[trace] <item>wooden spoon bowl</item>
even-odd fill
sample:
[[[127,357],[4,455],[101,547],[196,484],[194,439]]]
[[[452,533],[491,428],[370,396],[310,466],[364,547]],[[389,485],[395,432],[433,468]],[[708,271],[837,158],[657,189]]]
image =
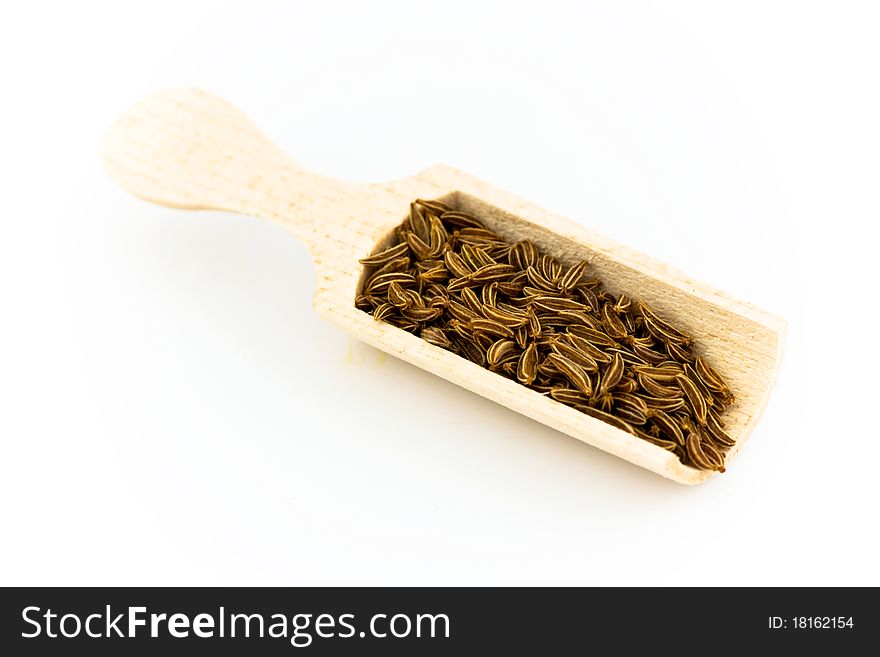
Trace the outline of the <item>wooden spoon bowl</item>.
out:
[[[102,156],[109,174],[128,192],[152,202],[177,208],[222,210],[276,220],[305,242],[316,264],[318,284],[313,303],[318,314],[365,342],[553,428],[683,484],[701,483],[715,473],[684,466],[674,454],[497,374],[358,310],[353,303],[363,283],[365,268],[357,262],[388,241],[416,198],[437,199],[480,218],[488,227],[509,240],[528,239],[567,267],[584,258],[612,294],[623,293],[641,300],[696,339],[696,347],[728,381],[737,399],[724,415],[725,430],[736,442],[727,455],[728,462],[742,447],[766,405],[779,366],[785,331],[783,320],[693,280],[671,268],[464,173],[438,165],[412,177],[382,184],[354,184],[320,176],[302,168],[267,140],[251,121],[226,101],[192,89],[161,92],[135,105],[112,127],[103,144]]]

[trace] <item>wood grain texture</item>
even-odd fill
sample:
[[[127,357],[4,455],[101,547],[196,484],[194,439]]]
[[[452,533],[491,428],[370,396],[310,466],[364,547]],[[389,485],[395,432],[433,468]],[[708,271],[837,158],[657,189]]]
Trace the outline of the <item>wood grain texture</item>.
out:
[[[762,310],[695,281],[676,270],[466,174],[440,165],[409,178],[382,184],[352,184],[320,176],[302,168],[268,141],[246,117],[225,101],[198,90],[186,89],[159,93],[132,107],[110,130],[101,150],[108,173],[128,192],[152,202],[179,208],[224,210],[274,220],[285,226],[306,244],[314,260],[319,280],[313,303],[318,314],[367,343],[562,432],[678,482],[688,484],[699,483],[716,474],[684,466],[673,454],[496,374],[391,325],[376,320],[353,306],[365,272],[357,260],[373,252],[406,217],[411,200],[439,198],[480,218],[488,227],[509,239],[529,239],[567,265],[586,258],[611,293],[623,292],[643,301],[697,339],[696,348],[726,378],[738,399],[725,415],[726,430],[737,443],[727,455],[728,464],[744,444],[763,411],[778,373],[786,323]]]

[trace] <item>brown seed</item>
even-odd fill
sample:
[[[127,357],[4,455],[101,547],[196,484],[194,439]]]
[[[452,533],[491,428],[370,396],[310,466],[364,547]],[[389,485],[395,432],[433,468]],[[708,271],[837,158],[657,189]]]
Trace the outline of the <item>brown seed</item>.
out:
[[[460,240],[466,243],[481,245],[488,242],[490,243],[502,240],[497,234],[487,229],[479,227],[464,227],[459,232],[459,236]]]
[[[611,363],[602,375],[598,391],[601,396],[607,393],[620,381],[624,371],[624,365],[623,360],[619,354],[615,354],[612,359]]]
[[[557,314],[560,319],[572,325],[571,328],[587,328],[593,330],[598,330],[601,326],[600,322],[584,312],[564,310],[557,313]]]
[[[719,470],[718,464],[712,460],[712,458],[704,452],[700,436],[697,432],[692,432],[687,435],[686,446],[688,455],[693,462],[698,468],[706,470]]]
[[[579,283],[589,265],[587,261],[582,261],[569,269],[559,280],[558,285],[559,289],[565,291],[570,291]]]
[[[409,226],[414,234],[427,241],[429,238],[429,226],[426,209],[420,204],[416,202],[410,205],[410,209]]]
[[[556,299],[567,299],[568,297],[565,293],[555,289],[549,290],[529,285],[527,280],[523,287],[523,294],[529,303],[533,302],[535,298],[542,297],[548,297]],[[528,272],[526,272],[526,279],[528,279]]]
[[[695,384],[690,379],[683,375],[677,376],[677,381],[685,396],[699,424],[704,425],[706,421],[708,409],[706,401]]]
[[[710,408],[707,416],[707,420],[714,421],[719,427],[723,428],[725,425],[725,423],[721,417],[718,409]]]
[[[640,397],[630,393],[614,392],[613,397],[615,406],[622,404],[628,405],[639,410],[642,414],[648,414],[649,410],[644,400]]]
[[[397,281],[392,281],[389,286],[387,293],[389,302],[393,304],[396,307],[402,309],[408,307],[411,303],[411,299]]]
[[[599,347],[609,348],[613,348],[617,346],[617,342],[606,333],[599,330],[578,326],[570,326],[569,332]]]
[[[659,342],[664,343],[671,342],[675,342],[674,336],[672,334],[663,332],[653,320],[649,317],[645,316],[642,321],[642,324],[647,330],[650,335]]]
[[[536,346],[533,342],[523,352],[520,357],[517,365],[516,376],[519,382],[525,385],[530,385],[535,379],[537,375],[537,350]]]
[[[637,373],[636,379],[640,387],[652,396],[666,398],[681,398],[683,393],[679,387],[666,386],[662,384],[655,379],[647,376],[641,373]]]
[[[569,344],[558,339],[552,342],[551,348],[554,352],[570,360],[584,369],[585,371],[593,373],[598,372],[598,363],[591,357],[587,354],[574,348]]]
[[[528,334],[527,330],[525,326],[520,326],[515,329],[514,333],[514,337],[516,342],[520,349],[525,349],[528,343]]]
[[[612,304],[606,303],[602,309],[602,314],[605,327],[609,335],[613,338],[623,338],[628,335],[628,331],[617,314],[613,309]]]
[[[405,257],[397,258],[386,263],[377,269],[371,278],[371,279],[386,273],[392,273],[405,272],[411,267],[411,259],[407,256]]]
[[[445,212],[451,211],[453,209],[447,203],[434,199],[435,200],[416,199],[415,204],[417,204],[436,214],[441,215]]]
[[[606,412],[587,406],[579,405],[575,408],[597,419],[599,419],[617,428],[632,434],[635,435],[635,431],[634,427],[623,420]]]
[[[489,306],[483,306],[482,311],[485,318],[499,323],[512,328],[523,326],[528,323],[528,316],[524,313],[513,313],[502,309]]]
[[[409,232],[406,237],[406,242],[411,250],[419,259],[423,259],[431,257],[431,246],[414,232]]]
[[[714,369],[709,366],[701,356],[696,356],[695,363],[695,370],[700,379],[708,388],[714,392],[720,393],[725,404],[733,403],[734,399],[732,392],[726,383]]]
[[[648,378],[660,383],[670,383],[675,381],[684,371],[680,365],[666,362],[662,364],[654,366],[644,365],[633,365],[633,371]]]
[[[443,312],[442,308],[430,307],[423,308],[411,307],[400,309],[400,313],[406,318],[416,322],[426,322],[431,321],[439,317]]]
[[[565,357],[555,353],[550,353],[545,360],[554,367],[568,379],[575,387],[586,395],[592,394],[593,387],[587,373],[578,365]]]
[[[473,342],[486,353],[488,350],[496,340],[496,337],[487,333],[481,331],[473,332]]]
[[[493,282],[483,286],[481,291],[480,298],[481,301],[484,306],[496,307],[498,302],[497,289],[497,282]]]
[[[539,320],[536,314],[532,308],[529,308],[527,312],[528,324],[529,329],[529,333],[531,337],[535,338],[541,335],[542,328]]]
[[[525,270],[535,265],[538,258],[538,254],[537,250],[531,242],[521,241],[514,244],[509,253],[509,264],[520,270]]]
[[[393,316],[389,316],[385,321],[405,331],[415,333],[419,327],[418,323],[403,317]]]
[[[689,352],[688,348],[678,343],[669,341],[665,343],[666,350],[673,359],[679,362],[688,363],[692,362],[694,359],[693,355]]]
[[[485,355],[484,351],[473,343],[467,340],[462,339],[457,342],[462,355],[469,360],[481,366],[485,366]]]
[[[445,266],[439,265],[420,272],[418,276],[419,280],[429,284],[432,283],[443,282],[449,277],[449,273]]]
[[[638,343],[633,345],[632,344],[633,353],[643,359],[646,363],[655,365],[665,361],[667,356]]]
[[[522,291],[522,285],[511,281],[500,281],[496,283],[498,292],[511,297],[517,296]]]
[[[470,286],[475,286],[476,284],[472,283],[469,278],[457,278],[452,280],[448,282],[447,288],[448,292],[453,293],[459,292],[464,289]]]
[[[369,266],[374,265],[381,265],[400,257],[406,254],[408,248],[406,244],[398,244],[371,256],[358,260],[361,264]]]
[[[374,319],[379,320],[384,320],[392,315],[392,313],[396,312],[396,308],[390,303],[383,303],[374,311],[373,315]]]
[[[675,452],[679,446],[673,441],[666,440],[641,433],[637,434],[647,441],[670,452]]]
[[[673,336],[677,342],[689,345],[692,340],[688,335],[676,329],[670,324],[661,318],[644,303],[636,302],[636,309],[642,316],[645,320],[650,320],[655,328],[659,329],[664,333]]]
[[[447,251],[444,255],[444,260],[447,268],[455,277],[464,278],[468,277],[472,272],[472,271],[458,254],[452,251]]]
[[[557,288],[555,284],[542,275],[535,266],[530,266],[526,271],[528,279],[536,288],[548,292],[555,292]]]
[[[549,296],[540,296],[532,299],[532,304],[539,309],[552,312],[565,311],[581,311],[585,310],[585,306],[575,301],[568,299]]]
[[[471,310],[467,307],[456,301],[450,300],[446,306],[446,310],[453,318],[463,322],[467,322],[478,317],[478,314]]]
[[[536,267],[543,277],[556,285],[562,274],[562,266],[547,254],[540,256]]]
[[[612,359],[611,355],[595,346],[595,345],[576,334],[572,332],[570,326],[569,331],[565,336],[565,339],[570,345],[588,356],[598,363],[609,364]]]
[[[701,443],[701,448],[704,454],[713,465],[715,470],[719,472],[725,472],[725,460],[723,451],[716,446],[711,441],[705,440],[705,436],[704,439]]]
[[[624,403],[614,404],[614,409],[615,415],[631,425],[644,425],[647,421],[647,417],[640,409],[632,405]]]
[[[649,348],[655,345],[655,340],[650,336],[643,336],[639,337],[631,333],[636,330],[636,323],[629,314],[624,316],[627,323],[627,327],[631,334],[624,338],[623,342],[634,349],[637,345],[645,348]],[[659,362],[668,359],[664,355]],[[663,356],[658,351],[657,356]]]
[[[710,410],[707,416],[706,431],[713,440],[719,444],[727,448],[732,447],[735,443],[734,439],[729,436],[722,428],[714,410]]]
[[[683,367],[684,374],[689,380],[695,384],[703,397],[710,408],[716,405],[714,393],[704,384],[691,365],[686,363]]]
[[[446,223],[454,227],[458,227],[462,228],[471,227],[481,228],[482,226],[481,222],[471,215],[461,212],[452,210],[448,210],[440,215],[441,219]]]
[[[514,338],[514,333],[510,328],[492,320],[476,318],[468,321],[468,328],[473,331],[481,331],[494,336],[509,338]]]
[[[471,280],[475,282],[484,283],[506,279],[515,270],[510,265],[502,264],[489,264],[481,267],[471,274]]]
[[[372,297],[368,295],[358,295],[355,300],[355,306],[359,309],[366,312],[370,312],[374,308],[377,301],[378,301],[378,297]]]
[[[439,217],[432,215],[430,222],[430,243],[432,251],[437,253],[434,257],[438,258],[449,239],[449,233],[443,224]]]
[[[416,284],[416,279],[412,274],[400,272],[377,275],[370,279],[365,289],[365,294],[380,295],[386,293],[388,288],[392,282],[396,282],[403,287],[414,285]]]
[[[453,345],[441,329],[433,327],[424,327],[420,333],[420,337],[433,345],[441,347],[445,349],[450,349]]]
[[[661,410],[657,410],[650,413],[651,422],[657,426],[660,430],[661,434],[683,446],[685,445],[685,437],[680,427],[668,414]]]
[[[482,313],[483,306],[477,294],[470,288],[465,288],[460,291],[461,298],[465,305],[477,316],[481,315]]]
[[[461,254],[464,261],[474,272],[484,266],[498,264],[490,257],[486,251],[479,247],[467,244],[463,244]]]
[[[625,348],[614,348],[607,351],[612,356],[617,355],[621,357],[627,367],[638,365],[645,365],[646,363],[639,357],[632,352]]]
[[[549,392],[550,396],[555,400],[570,405],[575,405],[579,404],[586,405],[589,403],[589,397],[581,392],[570,388],[554,387]]]
[[[600,305],[597,296],[593,290],[583,285],[580,285],[575,288],[576,295],[581,298],[582,302],[589,307],[592,313],[599,313]]]
[[[655,397],[644,395],[640,397],[650,409],[667,412],[673,412],[684,407],[685,402],[683,397]]]
[[[500,339],[493,343],[487,352],[487,362],[491,365],[495,365],[501,362],[508,353],[515,352],[515,344],[513,340],[507,339]]]

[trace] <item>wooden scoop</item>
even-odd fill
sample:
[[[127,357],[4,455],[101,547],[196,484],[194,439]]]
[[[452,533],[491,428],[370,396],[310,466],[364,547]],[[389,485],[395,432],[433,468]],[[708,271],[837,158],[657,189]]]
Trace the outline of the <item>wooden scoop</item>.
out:
[[[669,267],[459,171],[437,165],[410,178],[381,184],[355,184],[324,177],[303,169],[264,137],[249,119],[226,101],[197,90],[175,90],[155,94],[133,107],[110,129],[101,152],[109,174],[127,191],[148,201],[177,208],[222,210],[276,220],[305,242],[316,264],[318,284],[313,302],[318,314],[367,343],[562,432],[678,482],[688,484],[700,483],[714,474],[683,465],[675,455],[473,363],[356,309],[353,301],[363,283],[364,267],[357,262],[390,241],[393,230],[407,217],[410,202],[418,198],[439,199],[456,208],[471,213],[508,240],[528,239],[567,266],[586,258],[611,294],[626,293],[649,304],[661,315],[696,338],[696,347],[728,382],[737,399],[724,415],[726,432],[737,442],[728,455],[728,461],[742,447],[764,408],[777,374],[785,329],[784,321],[695,281]]]

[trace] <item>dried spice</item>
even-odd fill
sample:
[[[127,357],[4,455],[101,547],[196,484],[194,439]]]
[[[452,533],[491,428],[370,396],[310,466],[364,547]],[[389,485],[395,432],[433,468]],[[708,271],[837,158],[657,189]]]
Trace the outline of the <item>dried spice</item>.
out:
[[[397,228],[393,245],[360,261],[368,270],[362,293],[355,299],[356,307],[378,319],[420,336],[429,343],[455,353],[479,365],[676,454],[683,464],[699,469],[724,471],[724,455],[734,442],[723,430],[722,412],[735,398],[724,379],[693,349],[694,340],[638,300],[606,292],[598,279],[590,276],[585,260],[567,268],[527,240],[511,243],[484,226],[478,218],[439,201],[418,200],[411,204],[409,217]]]

